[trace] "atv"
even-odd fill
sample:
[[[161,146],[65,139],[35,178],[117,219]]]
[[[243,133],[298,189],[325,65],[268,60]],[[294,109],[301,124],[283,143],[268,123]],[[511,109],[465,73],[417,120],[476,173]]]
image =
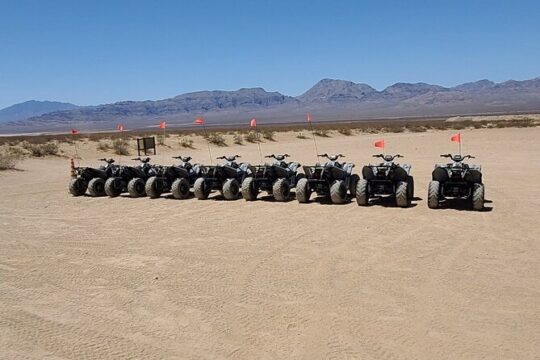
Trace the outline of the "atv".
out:
[[[234,200],[238,198],[240,194],[240,184],[244,181],[246,177],[251,176],[255,170],[249,163],[237,163],[235,160],[241,156],[235,155],[232,156],[221,156],[216,158],[225,160],[225,163],[212,166],[205,167],[201,176],[196,179],[193,188],[195,196],[200,200],[207,199],[212,190],[219,190],[223,195],[226,200]]]
[[[457,199],[470,201],[473,209],[479,211],[483,209],[484,205],[484,187],[482,180],[481,165],[467,165],[463,160],[475,158],[470,155],[463,156],[459,155],[444,154],[439,156],[452,159],[452,163],[444,164],[437,164],[432,173],[432,181],[430,181],[428,191],[428,207],[432,209],[438,208],[442,200],[452,200]]]
[[[111,175],[105,183],[105,192],[110,197],[117,197],[122,193],[127,191],[131,197],[142,197],[146,195],[145,190],[145,185],[146,179],[156,174],[157,168],[149,164],[150,158],[138,158],[131,159],[135,161],[140,161],[140,165],[136,166],[128,166],[124,165],[116,167]]]
[[[333,155],[323,154],[318,156],[327,158],[329,160],[323,165],[318,163],[313,166],[303,166],[305,177],[299,179],[296,188],[296,198],[301,203],[308,203],[312,192],[315,191],[320,196],[330,196],[331,201],[336,204],[340,204],[345,203],[349,192],[352,197],[354,197],[359,176],[351,173],[355,164],[343,162],[341,164],[338,160],[343,154]]]
[[[184,157],[180,156],[176,156],[172,158],[180,160],[179,165],[165,166],[154,166],[155,175],[149,177],[146,181],[145,190],[147,195],[151,198],[158,198],[162,193],[171,192],[174,198],[179,199],[185,199],[189,197],[191,187],[195,181],[202,173],[202,166],[198,164],[191,164],[189,160],[193,159],[189,156]]]
[[[255,166],[252,176],[246,177],[242,184],[242,196],[247,201],[255,201],[260,190],[261,190],[273,195],[275,200],[283,202],[289,199],[291,189],[295,187],[299,179],[305,176],[296,172],[301,165],[297,162],[287,162],[283,160],[291,155],[287,154],[277,155],[272,154],[264,157],[275,159],[270,163],[266,163],[265,165]]]
[[[392,155],[377,154],[372,156],[376,158],[381,158],[384,162],[377,164],[370,164],[363,167],[362,172],[363,179],[358,182],[356,190],[356,199],[359,206],[368,206],[370,198],[376,197],[380,198],[385,197],[394,197],[397,207],[409,207],[414,196],[414,179],[410,174],[411,166],[407,164],[400,165],[394,162],[394,159],[404,157],[398,154]]]
[[[74,196],[80,196],[84,195],[87,189],[90,195],[94,197],[103,196],[105,195],[105,189],[104,189],[106,180],[111,176],[117,166],[112,164],[116,161],[113,159],[107,159],[103,158],[98,160],[107,163],[98,168],[84,167],[78,167],[74,169],[74,173],[69,185],[69,191]]]

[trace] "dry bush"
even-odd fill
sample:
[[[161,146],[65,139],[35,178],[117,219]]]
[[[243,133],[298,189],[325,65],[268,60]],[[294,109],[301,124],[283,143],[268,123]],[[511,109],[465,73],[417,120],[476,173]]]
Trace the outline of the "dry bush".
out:
[[[120,138],[118,138],[113,141],[112,147],[116,155],[129,155],[130,153],[129,145],[128,141]]]
[[[321,137],[330,137],[328,129],[318,129],[314,131],[314,133],[315,135]]]
[[[234,133],[233,139],[234,143],[238,145],[242,145],[243,143],[243,138],[242,134],[238,133]]]
[[[338,128],[338,133],[339,133],[346,136],[351,136],[352,134],[352,130],[349,128],[340,128],[339,130]]]
[[[22,143],[22,147],[30,153],[30,156],[36,157],[53,156],[59,156],[59,148],[57,142],[48,142],[41,144],[33,144],[26,141]]]
[[[107,140],[99,140],[97,146],[97,150],[105,152],[111,149],[112,147],[111,143]]]
[[[220,133],[212,133],[208,135],[207,140],[208,142],[212,144],[220,147],[224,147],[227,146],[226,140],[225,140],[224,136]]]
[[[303,133],[301,132],[297,134],[296,138],[301,139],[305,139],[309,138]]]
[[[259,141],[259,138],[256,132],[254,131],[249,131],[244,137],[247,142],[254,143]]]
[[[179,139],[179,145],[184,148],[194,149],[193,143],[195,142],[191,139],[186,137],[183,137]]]
[[[0,170],[4,170],[13,169],[15,168],[17,164],[24,156],[19,155],[17,152],[12,152],[13,148],[1,148],[0,151]]]
[[[271,141],[276,141],[275,138],[275,131],[269,130],[264,130],[262,133],[264,139]]]

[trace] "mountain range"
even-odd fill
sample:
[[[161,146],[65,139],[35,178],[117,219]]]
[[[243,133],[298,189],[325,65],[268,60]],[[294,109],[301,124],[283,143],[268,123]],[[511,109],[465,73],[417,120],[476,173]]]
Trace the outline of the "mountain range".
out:
[[[379,91],[366,84],[342,80],[324,79],[320,81],[302,95],[295,97],[284,95],[278,92],[268,92],[261,88],[245,88],[234,91],[203,91],[183,94],[172,98],[154,101],[126,101],[94,106],[76,106],[72,104],[31,101],[0,110],[0,132],[66,131],[73,127],[83,130],[102,130],[113,129],[117,123],[124,123],[127,129],[142,128],[156,125],[160,120],[167,120],[171,127],[190,125],[196,116],[205,116],[208,125],[246,123],[252,116],[267,123],[299,122],[304,120],[306,112],[310,112],[316,121],[356,120],[412,117],[445,116],[531,111],[540,111],[540,77],[531,80],[517,81],[512,80],[500,83],[484,80],[462,84],[454,87],[446,87],[422,83],[397,83]]]

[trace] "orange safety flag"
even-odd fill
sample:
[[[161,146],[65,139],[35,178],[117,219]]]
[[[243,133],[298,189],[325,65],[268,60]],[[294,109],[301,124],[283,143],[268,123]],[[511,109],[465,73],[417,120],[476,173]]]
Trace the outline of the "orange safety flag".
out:
[[[166,127],[166,121],[163,121],[159,123],[159,128],[161,129],[165,129]]]
[[[254,118],[252,119],[251,119],[250,123],[250,127],[255,128],[256,128],[257,124],[257,122],[255,118]]]
[[[204,118],[200,117],[194,120],[196,121],[194,123],[198,125],[204,125],[205,123],[205,122]]]
[[[72,130],[71,128],[71,133],[74,135],[79,134],[79,131],[78,130],[73,128]]]
[[[117,129],[119,132],[123,132],[124,130],[124,126],[123,124],[119,124],[117,125]]]
[[[384,150],[385,145],[385,141],[383,140],[379,140],[375,142],[374,145],[377,148],[383,148]]]
[[[461,135],[462,134],[458,133],[456,134],[455,134],[451,136],[451,140],[452,142],[456,142],[461,143]]]
[[[307,112],[306,117],[307,122],[312,122],[312,117],[310,113],[308,113]]]

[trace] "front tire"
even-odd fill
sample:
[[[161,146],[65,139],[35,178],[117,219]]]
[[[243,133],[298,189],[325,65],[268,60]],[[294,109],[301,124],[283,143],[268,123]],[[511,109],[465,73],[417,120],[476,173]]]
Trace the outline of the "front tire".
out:
[[[440,182],[433,180],[434,181],[430,181],[428,189],[428,207],[431,209],[435,209],[439,207],[439,198],[440,186]]]
[[[251,177],[246,177],[242,183],[242,191],[241,189],[242,197],[247,201],[254,201],[257,199],[258,191],[255,187],[255,185],[254,178],[250,176]]]
[[[223,185],[223,195],[226,200],[234,200],[238,199],[240,192],[240,186],[237,180],[233,178],[231,179],[227,179]]]
[[[206,183],[204,178],[200,177],[195,181],[193,189],[194,189],[194,193],[197,199],[202,200],[203,200],[207,199],[210,193],[210,189]]]
[[[360,180],[360,179],[359,175],[355,174],[352,174],[350,180],[350,186],[349,191],[351,195],[352,198],[356,197],[356,189],[357,185]]]
[[[484,185],[482,184],[475,183],[473,186],[472,202],[473,210],[477,211],[481,211],[484,207],[484,193],[485,195]]]
[[[299,179],[295,190],[295,194],[296,198],[299,203],[308,203],[311,196],[311,190],[309,186],[309,182],[307,178],[303,178]]]
[[[358,205],[361,206],[365,206],[369,205],[368,183],[368,181],[364,179],[360,179],[356,187],[356,200]]]
[[[110,178],[106,180],[105,185],[105,192],[107,196],[112,197],[116,197],[120,195],[122,191],[122,187],[121,180],[118,178]]]
[[[153,176],[146,181],[145,187],[145,191],[148,196],[152,199],[159,198],[161,195],[163,190],[161,182],[157,177]]]
[[[84,195],[87,189],[87,185],[85,181],[83,179],[79,178],[74,178],[76,179],[71,179],[69,185],[69,191],[72,195],[76,197]]]
[[[146,195],[145,190],[145,181],[141,178],[132,178],[128,183],[128,191],[131,197],[134,198],[143,197]]]
[[[410,193],[408,189],[408,182],[402,181],[400,182],[399,182],[396,188],[396,192],[395,196],[396,204],[399,207],[405,208],[410,206],[410,197],[409,195]]]
[[[189,181],[185,178],[177,178],[172,184],[171,188],[171,192],[174,198],[177,199],[186,199],[189,197],[190,193],[190,186]]]
[[[414,199],[414,179],[412,176],[408,176],[407,183],[408,181],[408,196],[411,201]]]
[[[347,188],[344,181],[342,180],[335,180],[331,186],[330,191],[330,195],[331,199],[334,204],[341,204],[345,203],[347,195]]]
[[[285,178],[279,178],[274,182],[273,187],[273,194],[276,201],[283,202],[288,200],[290,195],[290,186],[288,180]]]
[[[104,196],[106,195],[105,190],[105,182],[106,181],[101,178],[95,178],[91,179],[88,185],[88,189],[89,193],[92,197],[99,197]]]

